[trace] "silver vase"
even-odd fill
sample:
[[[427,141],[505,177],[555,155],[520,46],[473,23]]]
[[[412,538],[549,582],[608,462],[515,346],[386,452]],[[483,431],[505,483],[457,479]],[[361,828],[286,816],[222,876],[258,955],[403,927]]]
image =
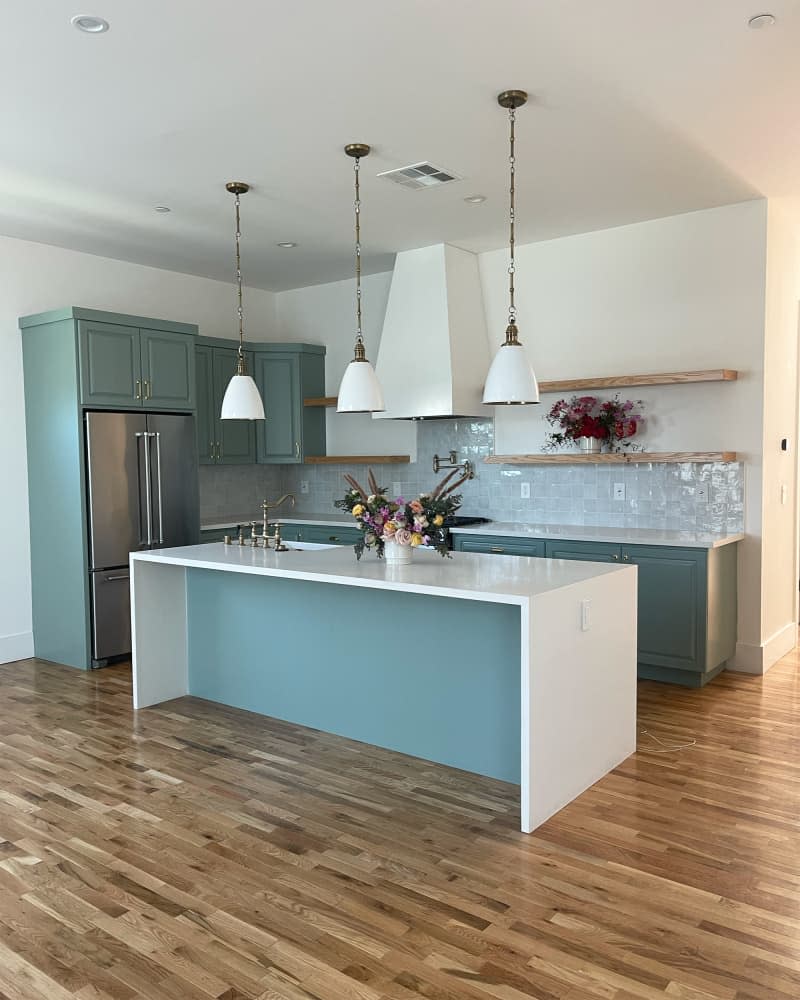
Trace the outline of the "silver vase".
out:
[[[600,439],[592,437],[582,436],[576,439],[581,454],[588,455],[600,454],[602,450],[602,443]]]

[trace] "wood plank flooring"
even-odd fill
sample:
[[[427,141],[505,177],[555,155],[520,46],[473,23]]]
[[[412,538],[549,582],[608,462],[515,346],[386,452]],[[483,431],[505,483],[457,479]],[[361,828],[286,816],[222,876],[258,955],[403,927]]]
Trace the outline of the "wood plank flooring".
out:
[[[530,837],[518,832],[517,788],[190,698],[132,714],[129,671],[122,666],[88,674],[32,661],[0,667],[0,1000],[241,1000],[488,1000],[797,1000],[800,992],[800,659],[792,653],[763,679],[724,674],[701,692],[644,682],[640,689],[641,724],[663,741],[698,743],[676,754],[638,753]],[[640,745],[661,749],[649,736]]]

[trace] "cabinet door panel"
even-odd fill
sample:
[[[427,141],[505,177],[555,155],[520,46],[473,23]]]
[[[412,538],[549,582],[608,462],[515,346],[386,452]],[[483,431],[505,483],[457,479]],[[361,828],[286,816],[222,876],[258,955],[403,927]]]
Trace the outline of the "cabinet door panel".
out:
[[[253,421],[241,420],[220,420],[221,406],[224,394],[231,377],[236,373],[237,350],[213,348],[213,395],[216,453],[216,462],[223,464],[250,464],[255,462],[255,435]],[[252,357],[248,355],[249,370],[252,371]]]
[[[262,427],[257,428],[258,462],[270,464],[299,464],[302,460],[302,401],[300,389],[300,358],[295,354],[273,352],[256,354],[255,378],[264,401],[266,419]]]
[[[493,554],[501,554],[532,557],[545,557],[545,546],[544,541],[536,539],[522,539],[513,537],[493,536],[472,536],[460,533],[453,535],[455,551],[460,551]]]
[[[196,419],[199,464],[207,465],[215,463],[216,432],[214,408],[213,359],[212,348],[198,345],[195,349]]]
[[[192,409],[195,404],[194,339],[178,333],[143,329],[141,333],[141,359],[144,390],[144,406],[161,409]]]
[[[613,543],[591,542],[549,541],[545,542],[545,551],[548,558],[598,562],[619,562],[621,555],[621,546]]]
[[[704,670],[705,618],[704,612],[706,595],[704,553],[690,550],[636,546],[622,546],[623,561],[633,562],[638,568],[638,655],[641,662],[658,666],[697,671]]]
[[[140,334],[138,328],[83,320],[79,322],[79,339],[81,382],[81,398],[84,405],[117,406],[123,407],[142,406],[142,379],[140,349]]]

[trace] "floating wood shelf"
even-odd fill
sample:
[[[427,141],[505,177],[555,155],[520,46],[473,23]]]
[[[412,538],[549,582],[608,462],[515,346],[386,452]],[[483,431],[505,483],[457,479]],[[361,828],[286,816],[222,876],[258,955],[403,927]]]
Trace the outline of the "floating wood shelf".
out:
[[[612,376],[539,382],[540,392],[569,392],[587,389],[601,389],[643,386],[650,386],[704,382],[735,381],[738,377],[738,371],[728,369],[716,369],[681,372]]]
[[[392,455],[370,456],[360,455],[348,456],[327,455],[323,456],[306,456],[305,463],[310,464],[367,464],[371,465],[388,464],[406,464],[410,462],[410,455]]]
[[[303,405],[307,407],[335,407],[338,403],[338,397],[334,396],[330,397],[308,397],[303,400]]]
[[[733,451],[719,452],[658,452],[604,453],[588,455],[580,453],[568,454],[540,454],[494,455],[487,456],[483,461],[488,464],[527,465],[532,464],[645,464],[730,462],[737,461],[737,453]]]
[[[707,370],[631,375],[610,376],[576,379],[541,381],[539,385],[541,393],[572,392],[591,389],[611,389],[642,386],[676,385],[693,383],[734,381],[738,379],[738,371],[729,369],[713,369]],[[338,397],[309,397],[304,399],[304,406],[313,407],[337,407]]]

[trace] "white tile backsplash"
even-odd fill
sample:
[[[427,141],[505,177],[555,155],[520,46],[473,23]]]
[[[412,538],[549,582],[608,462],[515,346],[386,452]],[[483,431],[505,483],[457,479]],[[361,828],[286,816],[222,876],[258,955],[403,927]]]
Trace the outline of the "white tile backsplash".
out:
[[[390,487],[399,481],[403,495],[408,498],[431,489],[442,476],[432,473],[433,454],[445,457],[452,448],[458,452],[458,460],[470,459],[476,466],[476,479],[464,484],[462,512],[504,521],[716,532],[742,530],[744,518],[744,484],[742,463],[656,464],[605,467],[600,465],[504,466],[484,464],[483,459],[493,451],[494,437],[492,420],[455,419],[419,422],[418,426],[418,462],[405,465],[376,466],[374,471],[380,484]],[[253,509],[253,518],[259,517],[259,506],[264,496],[290,491],[297,495],[298,509],[319,512],[333,509],[333,504],[347,489],[342,476],[347,472],[363,483],[368,472],[364,466],[220,466],[200,467],[201,509],[202,516],[239,514]],[[623,482],[626,500],[613,500],[613,484]],[[520,483],[530,483],[530,499],[521,499]],[[300,495],[300,480],[309,482],[309,494]],[[707,492],[705,497],[698,496],[698,486]]]

